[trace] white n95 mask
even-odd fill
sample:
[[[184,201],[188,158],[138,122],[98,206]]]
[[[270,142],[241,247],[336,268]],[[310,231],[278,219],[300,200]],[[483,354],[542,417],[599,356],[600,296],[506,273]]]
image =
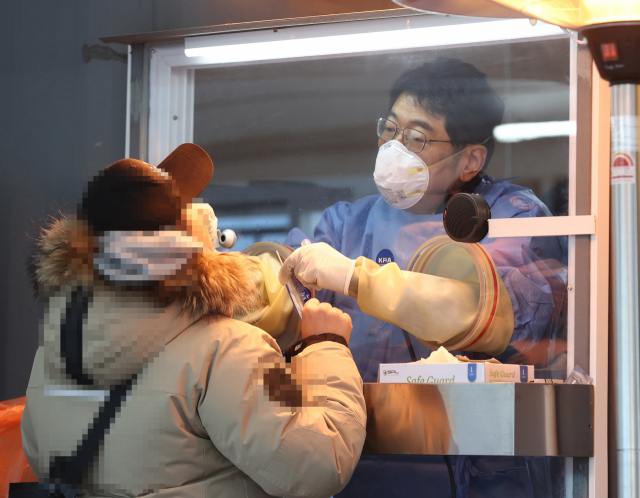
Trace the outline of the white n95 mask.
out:
[[[408,150],[403,144],[396,140],[390,140],[382,145],[379,149],[375,165],[374,180],[380,193],[386,201],[392,206],[399,209],[406,209],[416,204],[424,195],[429,184],[429,168],[417,154]]]

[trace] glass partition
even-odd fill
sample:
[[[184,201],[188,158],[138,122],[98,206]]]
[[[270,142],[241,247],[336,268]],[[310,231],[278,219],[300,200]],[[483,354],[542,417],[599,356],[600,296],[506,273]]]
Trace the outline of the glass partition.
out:
[[[340,200],[353,201],[378,192],[372,176],[378,149],[375,119],[388,115],[389,92],[395,80],[405,71],[439,57],[452,57],[471,63],[488,76],[490,84],[505,104],[503,125],[533,123],[544,128],[550,122],[569,123],[569,41],[564,38],[472,47],[446,48],[398,53],[195,69],[193,140],[206,149],[214,160],[215,172],[208,195],[219,213],[221,227],[235,228],[240,237],[237,247],[241,249],[257,240],[283,241],[287,231],[295,225],[311,232],[322,210]],[[496,151],[484,171],[491,176],[530,188],[549,208],[553,215],[567,215],[569,134],[561,129],[556,136],[536,138],[536,130],[502,127],[497,132]],[[264,215],[278,215],[263,223]]]
[[[379,144],[375,121],[389,117],[391,87],[404,72],[439,58],[453,58],[470,63],[487,75],[489,84],[504,104],[503,124],[494,130],[495,151],[483,172],[493,178],[529,188],[554,216],[568,214],[569,134],[576,131],[569,119],[570,91],[570,40],[558,37],[505,43],[415,50],[402,52],[237,65],[195,69],[193,140],[209,152],[215,165],[213,180],[203,197],[215,208],[221,229],[232,228],[239,234],[235,250],[241,250],[258,241],[285,242],[288,232],[295,227],[312,236],[325,209],[341,201],[351,202],[379,193],[373,178]],[[516,351],[504,357],[505,361],[536,364],[538,378],[562,378],[566,377],[567,237],[485,240],[484,243],[496,260],[497,269],[509,289],[516,311]],[[491,214],[496,217],[520,216],[535,205],[529,194],[511,199],[519,205],[516,210],[498,209]],[[404,342],[386,347],[405,348]],[[507,253],[514,257],[501,260],[500,255]],[[398,237],[392,229],[388,238]],[[406,250],[391,247],[394,252]]]

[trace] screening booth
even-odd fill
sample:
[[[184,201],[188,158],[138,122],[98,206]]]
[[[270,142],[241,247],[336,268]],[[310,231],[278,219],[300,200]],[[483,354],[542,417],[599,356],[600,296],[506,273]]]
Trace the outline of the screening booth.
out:
[[[235,24],[106,38],[101,41],[129,45],[127,132],[124,155],[157,164],[180,143],[193,142],[203,147],[213,159],[216,172],[202,197],[215,208],[220,228],[231,228],[239,235],[234,250],[243,250],[259,242],[283,244],[292,227],[312,235],[325,209],[340,201],[352,202],[379,192],[372,178],[377,152],[376,119],[388,116],[390,87],[402,72],[443,56],[470,62],[485,74],[505,106],[503,122],[493,130],[496,149],[484,173],[530,189],[549,208],[551,218],[491,218],[488,239],[495,241],[554,237],[567,249],[565,258],[534,265],[522,287],[542,276],[551,283],[550,300],[534,304],[548,309],[543,334],[522,335],[519,352],[505,361],[535,366],[535,383],[397,384],[364,379],[369,422],[364,454],[536,456],[555,470],[554,496],[605,497],[608,485],[607,416],[608,397],[609,145],[609,94],[586,49],[558,27],[525,19],[499,20],[424,14],[407,9],[391,10]],[[591,386],[562,383],[577,366],[591,378]]]

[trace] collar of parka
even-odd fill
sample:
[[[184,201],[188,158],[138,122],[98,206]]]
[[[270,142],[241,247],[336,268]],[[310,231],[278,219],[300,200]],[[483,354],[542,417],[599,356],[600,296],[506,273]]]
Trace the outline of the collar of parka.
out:
[[[195,320],[206,314],[220,314],[226,316],[243,315],[263,305],[262,276],[256,260],[242,253],[205,252],[196,254],[184,268],[171,278],[145,286],[144,291],[165,307],[177,302],[181,307],[181,313],[187,313]],[[62,216],[51,220],[36,239],[33,252],[29,260],[29,268],[36,295],[45,299],[53,293],[65,286],[77,286],[90,287],[97,284],[101,286],[113,286],[126,291],[126,286],[108,283],[93,266],[93,259],[98,243],[97,237],[93,235],[87,223],[74,217]],[[132,291],[139,292],[141,288],[131,286]]]

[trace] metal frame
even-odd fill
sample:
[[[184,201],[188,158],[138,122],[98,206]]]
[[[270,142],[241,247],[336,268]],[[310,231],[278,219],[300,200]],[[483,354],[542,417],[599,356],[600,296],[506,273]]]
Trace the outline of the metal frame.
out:
[[[596,233],[596,216],[589,214],[587,215],[577,215],[548,218],[528,218],[520,219],[516,218],[512,219],[505,218],[501,219],[490,219],[488,237],[491,238],[500,238],[532,236],[549,236],[566,235],[570,236],[583,235],[592,235]]]
[[[570,93],[570,114],[578,123],[577,135],[570,140],[570,195],[569,216],[548,220],[541,226],[534,220],[491,220],[490,236],[521,236],[568,235],[570,243],[569,287],[568,366],[570,371],[577,362],[594,378],[594,455],[588,462],[567,460],[569,473],[573,478],[567,480],[568,496],[606,496],[608,476],[608,440],[607,436],[609,289],[609,95],[607,85],[600,79],[588,53],[572,44]],[[193,94],[193,74],[194,60],[186,60],[181,42],[185,37],[290,27],[425,15],[405,9],[224,25],[101,39],[105,42],[130,44],[129,116],[127,154],[153,163],[158,162],[174,147],[192,136],[193,126]],[[150,128],[148,123],[160,123],[159,127]]]
[[[147,158],[149,163],[158,164],[173,150],[182,143],[193,141],[194,69],[188,66],[182,45],[179,46],[157,47],[149,49],[149,108],[147,150]]]
[[[128,98],[127,107],[128,113],[126,134],[128,141],[125,145],[125,157],[133,157],[147,162],[147,155],[149,104],[149,63],[150,49],[143,45],[136,44],[130,46],[128,53],[128,66],[130,66],[130,77],[127,92]]]
[[[104,43],[114,43],[134,45],[139,44],[174,43],[183,41],[186,37],[269,29],[278,29],[288,27],[338,23],[367,20],[403,17],[426,16],[423,12],[405,8],[330,15],[260,21],[240,23],[234,23],[156,32],[99,38]]]
[[[608,447],[609,323],[609,280],[610,194],[609,168],[610,158],[610,100],[609,85],[601,79],[594,62],[591,66],[592,97],[591,114],[591,199],[590,206],[591,212],[598,220],[596,233],[590,237],[590,271],[589,346],[589,372],[594,381],[594,457],[589,460],[589,496],[594,498],[608,496]]]
[[[557,456],[585,458],[593,457],[593,386],[584,385],[543,384],[498,382],[494,383],[421,384],[401,383],[364,383],[364,393],[367,409],[367,437],[363,454],[403,454],[527,456]]]
[[[638,305],[639,292],[638,285],[638,220],[637,143],[638,90],[635,83],[616,83],[611,85],[611,124],[621,118],[632,119],[634,123],[612,126],[611,135],[612,161],[616,152],[626,152],[631,158],[631,172],[626,171],[627,176],[618,176],[614,162],[611,169],[611,229],[613,270],[611,291],[615,297],[613,309],[616,350],[616,410],[618,495],[625,497],[635,497],[640,495],[638,434],[640,430],[640,423],[637,415],[640,402],[640,393],[638,389],[639,365],[638,367],[640,320]]]

